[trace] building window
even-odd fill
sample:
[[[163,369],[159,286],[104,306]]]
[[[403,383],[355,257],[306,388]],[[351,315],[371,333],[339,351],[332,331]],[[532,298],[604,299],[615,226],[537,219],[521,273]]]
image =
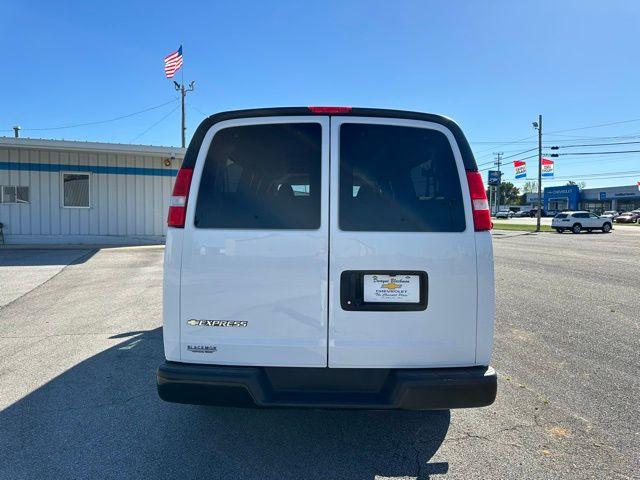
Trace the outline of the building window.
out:
[[[80,208],[89,208],[90,204],[90,175],[87,173],[62,173],[63,191],[63,207]]]
[[[611,201],[605,200],[606,201],[590,200],[586,200],[582,202],[582,209],[598,214],[600,214],[607,210],[611,210]]]
[[[0,186],[0,203],[7,204],[22,204],[29,203],[29,187],[25,186]]]

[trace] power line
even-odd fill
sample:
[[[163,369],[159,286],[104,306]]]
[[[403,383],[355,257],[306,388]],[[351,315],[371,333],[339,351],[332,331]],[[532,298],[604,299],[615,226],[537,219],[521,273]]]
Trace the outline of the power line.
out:
[[[180,108],[180,105],[178,105],[146,129],[142,132],[132,139],[131,139],[129,143],[133,143],[136,140],[144,135],[163,121]]]
[[[171,100],[158,105],[154,106],[148,108],[124,115],[104,120],[80,123],[54,127],[26,128],[21,130],[28,131],[60,130],[64,129],[108,123],[120,120],[154,110],[170,104],[178,100],[179,99],[175,98]]]
[[[503,140],[497,141],[469,141],[470,144],[482,144],[493,145],[498,144],[497,146],[505,145],[508,144],[529,143],[533,143],[537,142],[535,140],[531,140],[521,139],[522,140],[507,141]],[[525,137],[528,138],[532,138],[530,137]]]
[[[564,132],[569,132],[602,127],[631,123],[640,121],[640,117],[636,119],[633,119],[613,122],[580,127],[567,129],[557,130],[549,132],[545,132],[546,135],[557,135]],[[536,143],[536,140],[529,140],[534,137],[533,135],[519,140],[502,142],[504,141],[470,141],[471,144],[481,144],[494,145],[493,149],[504,145],[520,143]],[[624,136],[620,136],[618,137],[593,137],[596,138],[624,138]],[[482,153],[488,150],[486,150],[477,153]],[[588,136],[583,138],[589,138]],[[581,137],[575,136],[579,138]]]
[[[517,160],[525,160],[536,157],[539,155],[535,154],[527,157],[517,159],[509,162],[505,162],[505,164],[512,164]],[[477,171],[481,172],[489,170],[494,167],[492,167],[491,166],[486,168],[480,169]]]
[[[560,180],[572,179],[577,180],[587,180],[591,179],[593,180],[611,178],[621,178],[632,177],[640,174],[640,170],[632,170],[630,171],[608,172],[603,172],[591,174],[556,176],[552,178],[548,179],[549,181]],[[526,179],[518,179],[514,181],[536,180],[532,178]]]
[[[529,149],[521,152],[504,157],[502,158],[505,159],[512,158],[520,155],[524,153],[527,153],[532,151],[537,150],[538,147],[534,147],[534,148]]]
[[[522,142],[522,141],[527,140],[528,140],[534,137],[535,136],[530,136],[517,140],[512,141],[508,141],[498,145],[494,145],[494,146],[488,149],[483,150],[479,152],[476,153],[480,154],[489,151],[502,146],[509,145]],[[532,142],[527,142],[530,143]]]
[[[567,148],[582,147],[605,146],[616,145],[639,144],[640,142],[640,141],[630,141],[626,142],[616,142],[602,143],[580,144],[560,145],[556,147],[558,148]]]
[[[574,152],[560,153],[556,155],[561,156],[565,156],[572,155],[570,156],[583,155],[604,155],[619,154],[636,153],[640,153],[640,150],[627,150],[623,151],[615,151],[593,152]]]
[[[527,153],[538,149],[535,146],[534,148],[519,152],[505,157],[500,157],[503,159],[502,160],[510,158],[516,157],[524,153]],[[480,164],[478,164],[478,166],[482,166],[492,164],[494,163],[493,159],[492,161],[484,162]]]
[[[564,137],[563,140],[566,139],[567,141],[574,140],[583,140],[585,141],[592,140],[596,141],[601,140],[606,140],[623,139],[636,138],[640,137],[640,132],[629,133],[629,134],[609,136],[594,136],[574,135],[552,134],[554,133],[548,134],[557,137]]]
[[[198,108],[190,102],[187,102],[188,106],[197,112],[206,117],[208,117],[211,115],[206,113],[205,112]]]
[[[614,122],[594,125],[575,128],[570,129],[558,130],[550,132],[544,132],[547,134],[553,134],[582,130],[609,126],[622,124],[636,122],[640,121],[640,118],[634,119]]]

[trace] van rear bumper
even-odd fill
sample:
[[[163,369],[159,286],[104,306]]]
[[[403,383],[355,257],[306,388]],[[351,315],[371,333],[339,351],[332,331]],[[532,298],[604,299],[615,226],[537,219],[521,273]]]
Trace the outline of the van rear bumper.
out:
[[[497,388],[497,375],[492,367],[445,368],[433,369],[356,369],[224,366],[165,362],[158,368],[157,377],[158,394],[162,400],[177,403],[251,407],[370,409],[395,409],[422,410],[479,407],[490,405],[495,399]]]

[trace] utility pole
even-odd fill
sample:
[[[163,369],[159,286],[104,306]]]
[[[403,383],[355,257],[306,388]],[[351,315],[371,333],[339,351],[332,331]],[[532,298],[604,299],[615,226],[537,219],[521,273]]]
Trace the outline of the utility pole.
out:
[[[14,136],[15,138],[19,138],[19,132],[21,129],[21,127],[17,125],[12,127],[14,131]]]
[[[496,154],[496,160],[493,164],[497,165],[497,171],[499,172],[498,179],[498,184],[496,188],[496,194],[497,198],[496,203],[496,213],[501,210],[500,209],[500,202],[501,180],[501,164],[503,152],[494,153],[495,156]]]
[[[193,91],[195,86],[195,82],[193,81],[190,82],[188,88],[185,88],[184,81],[180,84],[178,82],[174,81],[175,90],[180,92],[181,98],[181,114],[182,119],[181,126],[181,144],[183,149],[185,147],[186,135],[185,103],[185,99],[187,92]]]
[[[538,115],[538,122],[533,122],[533,127],[538,129],[538,192],[537,211],[537,215],[536,232],[540,232],[541,228],[541,219],[542,197],[542,185],[541,187],[542,176],[542,115]]]

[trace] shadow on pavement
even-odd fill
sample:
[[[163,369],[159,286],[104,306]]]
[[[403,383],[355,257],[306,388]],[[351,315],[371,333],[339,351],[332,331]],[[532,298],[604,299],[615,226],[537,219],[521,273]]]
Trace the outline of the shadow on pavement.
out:
[[[163,359],[161,327],[139,334],[128,332],[135,336],[80,363],[0,412],[0,478],[240,478],[244,479],[281,478],[372,478],[376,475],[428,478],[430,474],[442,474],[448,472],[448,462],[428,463],[445,438],[450,422],[450,412],[279,410],[240,409],[169,404],[158,399],[155,387],[155,369]]]
[[[56,265],[63,266],[79,264],[83,263],[90,259],[98,250],[90,247],[74,249],[38,249],[16,248],[5,247],[0,250],[0,267],[19,267],[42,266],[52,266]]]

